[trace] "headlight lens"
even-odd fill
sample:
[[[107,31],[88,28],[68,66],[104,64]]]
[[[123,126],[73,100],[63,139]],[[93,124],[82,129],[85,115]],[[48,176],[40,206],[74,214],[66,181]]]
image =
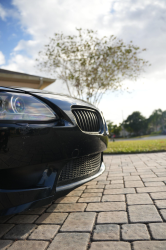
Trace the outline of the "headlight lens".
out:
[[[14,106],[13,106],[15,113],[23,113],[25,109],[24,107],[24,103],[22,99],[18,97],[16,98],[15,98],[14,102]]]
[[[18,93],[0,92],[0,120],[10,120],[37,121],[48,121],[57,118],[55,113],[44,103],[36,98],[27,94]]]

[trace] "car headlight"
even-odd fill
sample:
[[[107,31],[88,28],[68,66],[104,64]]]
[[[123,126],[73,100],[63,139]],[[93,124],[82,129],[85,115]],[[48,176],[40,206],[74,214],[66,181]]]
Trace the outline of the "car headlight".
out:
[[[26,94],[18,93],[4,92],[0,92],[0,121],[3,120],[12,120],[32,121],[47,121],[52,120],[57,118],[56,114],[53,112],[49,106],[36,98],[30,95]]]

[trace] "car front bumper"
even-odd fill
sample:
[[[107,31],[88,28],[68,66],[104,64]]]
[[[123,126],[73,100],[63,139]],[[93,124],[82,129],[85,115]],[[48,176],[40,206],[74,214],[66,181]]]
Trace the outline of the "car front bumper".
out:
[[[30,189],[7,190],[0,190],[0,216],[8,215],[13,214],[19,213],[26,210],[32,209],[49,204],[55,199],[64,195],[83,184],[90,181],[99,176],[104,172],[105,168],[105,166],[103,162],[102,163],[100,169],[96,174],[92,176],[82,180],[61,186],[60,186],[56,188],[56,191],[53,195],[51,188],[51,187],[38,188]]]
[[[55,199],[66,194],[66,193],[88,181],[98,176],[103,172],[104,166],[102,162],[100,170],[84,177],[82,179],[76,180],[70,183],[57,185],[59,176],[66,163],[82,158],[92,156],[96,154],[100,154],[105,150],[107,143],[107,135],[101,134],[90,134],[84,133],[76,126],[71,127],[65,126],[59,126],[55,123],[51,124],[42,124],[23,126],[20,124],[0,124],[0,134],[7,135],[4,141],[6,144],[1,144],[0,157],[0,215],[7,215],[20,212],[24,210],[30,209],[48,204]]]
[[[108,140],[105,122],[99,110],[89,103],[76,99],[64,96],[51,94],[32,93],[28,93],[40,99],[48,105],[57,114],[57,118],[53,121],[47,122],[28,122],[28,123],[15,120],[7,122],[2,120],[0,122],[0,215],[7,215],[20,212],[24,210],[35,208],[40,206],[48,204],[55,199],[66,194],[75,188],[92,179],[100,175],[104,169],[102,162],[102,153],[107,147]],[[77,120],[76,117],[82,114],[82,120]],[[97,130],[96,124],[100,125]],[[78,112],[74,116],[73,112]],[[0,91],[7,91],[2,89]]]

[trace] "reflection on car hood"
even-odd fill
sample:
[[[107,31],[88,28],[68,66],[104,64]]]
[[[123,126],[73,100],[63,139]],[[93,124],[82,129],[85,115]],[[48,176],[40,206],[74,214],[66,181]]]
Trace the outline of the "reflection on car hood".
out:
[[[67,109],[73,105],[79,105],[86,106],[97,109],[98,110],[94,105],[89,102],[67,95],[59,93],[57,93],[49,91],[37,89],[20,87],[0,87],[0,90],[8,91],[9,90],[16,91],[20,90],[21,91],[25,91],[25,92],[34,94],[42,97],[51,101],[55,104],[59,106],[59,107],[63,107],[63,110],[69,110]],[[68,108],[66,107],[67,105],[68,107]]]

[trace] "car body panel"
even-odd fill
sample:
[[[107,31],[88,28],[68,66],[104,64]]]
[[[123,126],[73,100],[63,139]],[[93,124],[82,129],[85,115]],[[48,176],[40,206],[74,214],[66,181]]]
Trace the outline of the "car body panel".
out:
[[[56,189],[59,175],[66,163],[74,159],[103,152],[107,148],[108,139],[102,115],[98,109],[91,104],[75,98],[71,98],[67,96],[54,94],[46,92],[34,90],[5,88],[0,87],[0,91],[23,92],[34,96],[43,101],[53,109],[58,115],[58,119],[54,121],[41,123],[26,123],[18,121],[4,122],[0,122],[0,215],[9,214],[22,211],[26,209],[31,209],[43,204],[45,205],[63,193],[59,186],[59,195]],[[72,107],[81,107],[93,109],[100,114],[102,123],[101,129],[98,133],[82,131],[78,126],[72,111]],[[83,178],[82,182],[75,181],[75,185],[65,188],[65,193],[85,182],[90,178],[92,179],[101,174],[101,168],[99,172],[89,177]]]

